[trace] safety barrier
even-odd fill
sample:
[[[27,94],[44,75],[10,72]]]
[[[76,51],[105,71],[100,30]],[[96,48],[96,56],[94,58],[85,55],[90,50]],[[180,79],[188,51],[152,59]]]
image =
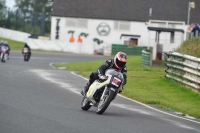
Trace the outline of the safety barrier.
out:
[[[165,77],[170,78],[178,82],[191,87],[197,90],[198,91],[200,91],[200,58],[197,58],[189,55],[177,53],[178,52],[171,52],[167,53],[164,54],[166,54],[168,58],[164,59],[166,60],[166,64],[167,68],[165,71],[166,73]]]
[[[23,32],[19,31],[12,30],[4,28],[1,28],[0,26],[0,37],[5,38],[7,38],[13,40],[22,42],[26,42],[28,37],[31,35],[28,33]]]
[[[152,66],[152,56],[151,52],[146,50],[142,50],[142,65],[148,66]]]

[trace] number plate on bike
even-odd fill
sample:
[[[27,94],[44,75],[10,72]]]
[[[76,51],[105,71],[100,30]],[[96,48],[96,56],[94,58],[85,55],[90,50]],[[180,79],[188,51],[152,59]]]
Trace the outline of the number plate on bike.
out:
[[[119,87],[121,83],[121,80],[115,77],[114,77],[111,83],[117,87]]]

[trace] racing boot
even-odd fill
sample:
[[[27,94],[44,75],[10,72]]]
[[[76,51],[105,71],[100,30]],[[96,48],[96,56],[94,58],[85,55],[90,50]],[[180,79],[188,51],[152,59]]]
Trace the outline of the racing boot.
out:
[[[124,87],[122,87],[119,89],[119,93],[121,93],[123,91]]]
[[[81,92],[82,95],[85,96],[86,96],[87,91],[89,90],[90,85],[91,84],[87,83],[83,90]]]

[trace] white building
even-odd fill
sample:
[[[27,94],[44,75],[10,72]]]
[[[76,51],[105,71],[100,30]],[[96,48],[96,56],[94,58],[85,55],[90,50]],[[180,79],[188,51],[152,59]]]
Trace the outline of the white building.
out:
[[[165,3],[164,1],[156,0],[143,0],[139,1],[129,0],[97,0],[93,1],[85,0],[86,1],[80,0],[73,1],[71,0],[55,0],[53,7],[52,19],[51,32],[51,40],[58,41],[66,42],[66,46],[67,45],[76,49],[81,53],[93,54],[95,49],[99,49],[103,47],[105,54],[110,54],[112,44],[131,45],[153,47],[153,59],[157,59],[157,53],[171,51],[179,46],[186,38],[186,34],[188,25],[184,24],[187,19],[187,10],[188,2],[185,0],[171,0]],[[99,45],[96,43],[98,42],[93,40],[95,39],[103,42]],[[82,43],[78,43],[79,36],[81,36]],[[89,35],[86,37],[80,35],[87,34]],[[180,2],[181,4],[177,6],[176,3]],[[180,10],[184,8],[186,10]]]

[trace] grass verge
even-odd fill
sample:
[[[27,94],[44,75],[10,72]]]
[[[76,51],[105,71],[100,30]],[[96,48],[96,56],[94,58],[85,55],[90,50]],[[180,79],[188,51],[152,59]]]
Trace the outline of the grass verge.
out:
[[[127,65],[128,70],[127,79],[127,83],[124,90],[121,94],[132,99],[148,104],[156,105],[158,107],[164,109],[172,109],[177,111],[178,112],[182,112],[183,114],[187,114],[196,118],[200,118],[200,94],[193,91],[193,90],[178,84],[174,81],[170,79],[165,78],[165,68],[156,68],[146,67],[141,65],[141,56],[129,56],[129,59]],[[99,66],[105,61],[103,59],[103,61],[81,62],[77,63],[63,64],[57,64],[54,66],[59,67],[66,67],[68,71],[69,70],[81,72],[79,73],[87,78],[91,72],[96,71]]]

